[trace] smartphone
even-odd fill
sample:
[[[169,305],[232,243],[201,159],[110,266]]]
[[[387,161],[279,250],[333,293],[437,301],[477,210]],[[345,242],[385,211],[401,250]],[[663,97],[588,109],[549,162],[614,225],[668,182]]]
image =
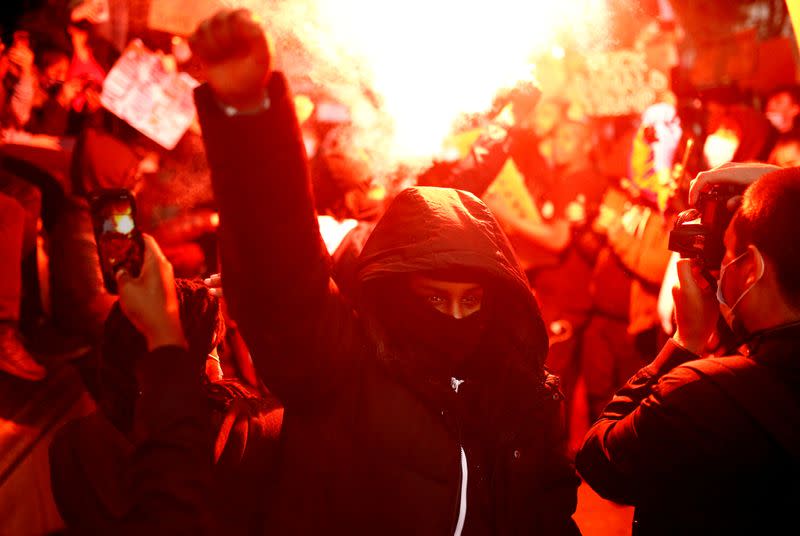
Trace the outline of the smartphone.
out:
[[[134,277],[138,277],[141,271],[144,254],[144,242],[136,221],[136,205],[133,193],[125,189],[103,189],[92,194],[90,198],[90,209],[103,279],[106,289],[112,294],[118,294],[116,275],[122,268]]]

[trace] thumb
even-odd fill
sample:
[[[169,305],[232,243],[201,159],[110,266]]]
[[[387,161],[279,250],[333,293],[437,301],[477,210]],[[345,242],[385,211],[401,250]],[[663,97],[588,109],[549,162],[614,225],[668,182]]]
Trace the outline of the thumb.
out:
[[[128,272],[124,269],[121,269],[116,272],[115,276],[118,286],[120,287],[130,282],[132,278]]]
[[[687,259],[680,259],[677,263],[677,270],[679,282],[682,284],[687,283],[694,280],[692,272],[692,264],[691,260]]]

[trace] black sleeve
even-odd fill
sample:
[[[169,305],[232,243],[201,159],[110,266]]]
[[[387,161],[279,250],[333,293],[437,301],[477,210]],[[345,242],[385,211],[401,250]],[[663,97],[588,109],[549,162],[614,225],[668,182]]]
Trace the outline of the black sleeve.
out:
[[[473,145],[467,155],[459,161],[452,163],[438,163],[434,165],[418,177],[417,184],[421,186],[433,186],[454,188],[471,192],[478,197],[482,197],[494,181],[509,158],[510,141],[506,130],[498,126],[490,126]]]
[[[616,394],[587,434],[576,458],[576,465],[580,474],[594,490],[604,497],[624,504],[636,504],[643,491],[652,485],[650,477],[658,467],[676,465],[682,449],[672,447],[684,443],[700,443],[688,437],[694,433],[684,417],[703,402],[697,399],[697,376],[685,367],[677,366],[698,357],[670,340],[652,363],[638,372]]]
[[[352,370],[361,340],[357,334],[355,314],[345,303],[331,279],[330,258],[321,237],[314,205],[304,148],[287,83],[280,73],[273,73],[268,85],[269,108],[259,113],[227,117],[208,86],[199,86],[195,96],[210,168],[215,198],[220,210],[219,232],[224,292],[230,309],[253,356],[255,366],[265,384],[286,405],[318,403],[342,383],[342,377]]]
[[[209,428],[206,396],[202,388],[201,372],[185,350],[178,347],[161,347],[146,355],[139,364],[141,392],[136,406],[134,432],[135,448],[130,472],[133,508],[122,522],[116,534],[147,535],[166,534],[203,534],[210,525],[206,517],[213,463],[212,454],[212,435]]]

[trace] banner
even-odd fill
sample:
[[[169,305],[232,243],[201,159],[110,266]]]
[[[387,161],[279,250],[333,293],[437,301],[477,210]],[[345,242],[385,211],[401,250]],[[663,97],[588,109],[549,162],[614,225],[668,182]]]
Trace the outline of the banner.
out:
[[[107,109],[128,123],[142,133],[168,150],[173,149],[194,120],[196,113],[193,97],[193,90],[199,83],[186,73],[176,71],[165,65],[165,56],[148,50],[139,40],[134,40],[125,50],[104,81],[101,103]]]
[[[192,34],[200,23],[215,14],[222,6],[221,0],[152,0],[148,14],[148,20],[147,24],[150,29],[157,30],[176,35],[187,36]]]
[[[669,79],[664,73],[648,66],[646,53],[629,49],[592,54],[587,57],[583,68],[573,73],[567,92],[568,97],[582,108],[587,116],[604,117],[641,114],[647,107],[656,102],[669,90]]]

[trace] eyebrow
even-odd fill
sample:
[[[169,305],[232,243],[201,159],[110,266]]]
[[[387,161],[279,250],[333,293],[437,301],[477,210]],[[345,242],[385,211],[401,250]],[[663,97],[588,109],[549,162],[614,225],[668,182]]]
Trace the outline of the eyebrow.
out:
[[[433,285],[429,283],[418,283],[414,286],[422,290],[436,291],[438,292],[446,290],[440,287]],[[465,289],[464,292],[468,292],[483,291],[483,286],[479,284],[475,284]]]

